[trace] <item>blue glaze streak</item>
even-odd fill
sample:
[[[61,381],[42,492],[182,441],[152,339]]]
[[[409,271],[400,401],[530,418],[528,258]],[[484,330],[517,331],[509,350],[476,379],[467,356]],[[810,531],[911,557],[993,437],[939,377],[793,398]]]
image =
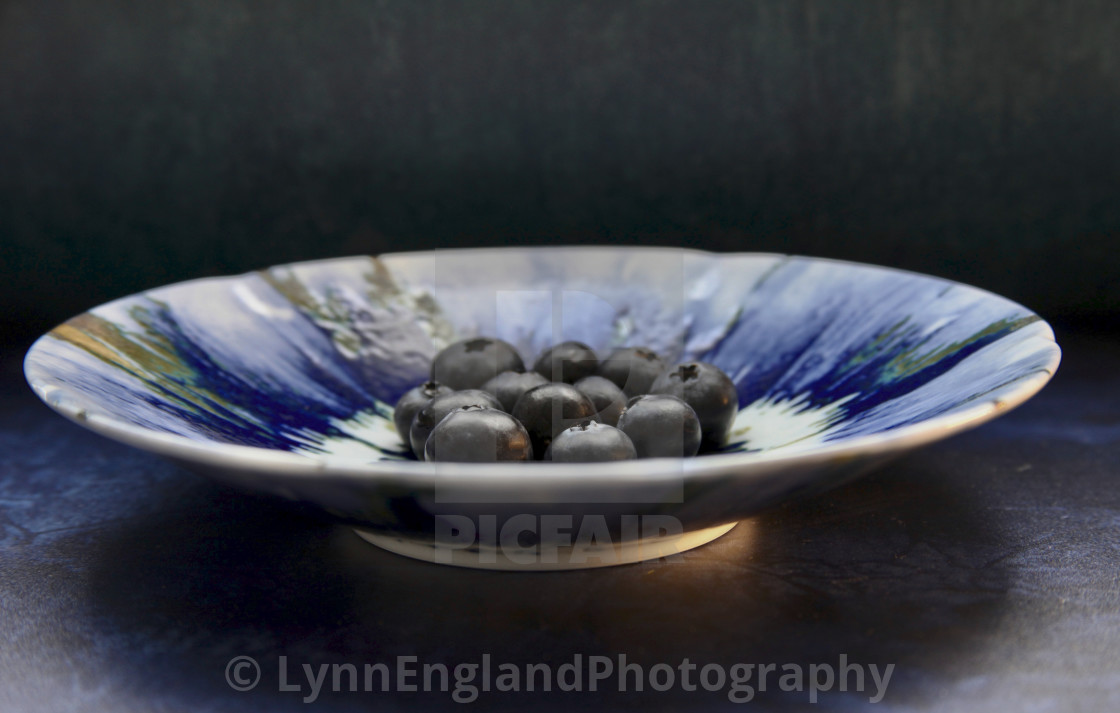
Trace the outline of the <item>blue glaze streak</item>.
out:
[[[746,294],[741,314],[717,345],[695,357],[715,363],[733,376],[742,406],[761,400],[776,402],[799,400],[802,410],[816,410],[845,399],[836,422],[852,421],[886,403],[901,398],[953,370],[963,361],[1039,318],[1005,300],[936,279],[900,273],[873,271],[861,266],[793,259],[780,263]],[[890,427],[898,427],[948,411],[976,394],[962,391],[960,399],[919,417],[896,420]],[[831,436],[854,434],[850,427]]]
[[[370,393],[352,387],[356,377],[344,360],[338,359],[330,363],[330,368],[312,361],[298,350],[283,357],[293,359],[297,368],[330,394],[330,399],[309,400],[302,391],[277,387],[248,373],[224,366],[186,335],[169,306],[153,303],[152,308],[133,311],[138,323],[147,331],[166,339],[190,371],[190,378],[168,377],[168,381],[188,389],[204,400],[208,408],[203,412],[178,405],[179,396],[158,381],[149,381],[149,386],[164,398],[145,397],[147,402],[188,423],[196,430],[222,441],[260,447],[290,450],[305,446],[307,432],[336,436],[342,433],[331,424],[332,419],[347,419],[360,410],[370,408],[375,402]],[[253,416],[248,418],[224,406],[223,401]]]

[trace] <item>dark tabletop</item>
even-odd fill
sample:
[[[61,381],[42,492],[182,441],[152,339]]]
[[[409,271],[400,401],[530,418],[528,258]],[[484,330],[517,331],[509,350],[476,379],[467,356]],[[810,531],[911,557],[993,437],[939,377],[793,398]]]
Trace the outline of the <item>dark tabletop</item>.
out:
[[[473,708],[608,706],[637,702],[649,709],[741,709],[729,699],[729,689],[685,691],[681,662],[732,672],[734,664],[816,667],[818,681],[844,657],[866,670],[894,665],[881,703],[869,676],[863,692],[822,692],[816,709],[900,711],[1117,710],[1120,703],[1120,374],[1120,343],[1090,336],[1059,335],[1066,353],[1059,375],[1038,397],[994,423],[922,450],[840,490],[777,508],[741,524],[724,538],[672,561],[562,573],[493,573],[424,564],[380,551],[343,528],[268,500],[226,489],[151,455],[103,439],[48,411],[25,386],[20,369],[22,345],[4,351],[0,375],[0,711],[328,711],[452,707],[452,691],[415,692],[362,690],[364,665],[472,664],[561,665],[598,659],[674,668],[677,683],[667,691],[620,692],[613,677],[598,690],[542,693],[479,692]],[[782,692],[777,674],[769,674],[767,691],[754,690],[754,709],[805,708],[810,690]],[[324,685],[313,701],[302,665],[315,674],[322,664],[351,664],[359,671],[358,692],[349,692],[346,667],[328,667]],[[236,656],[252,657],[261,674],[252,691],[233,691],[226,677],[249,682],[253,664],[228,666]],[[340,692],[332,692],[332,671],[339,671]]]

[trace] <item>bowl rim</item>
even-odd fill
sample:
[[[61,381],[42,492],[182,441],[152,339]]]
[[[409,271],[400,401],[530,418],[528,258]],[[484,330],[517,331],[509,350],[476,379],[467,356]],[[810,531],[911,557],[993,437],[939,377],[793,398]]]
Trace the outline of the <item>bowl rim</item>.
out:
[[[97,305],[62,322],[36,339],[23,357],[24,377],[39,398],[55,411],[74,422],[115,441],[173,459],[221,469],[266,470],[272,475],[293,479],[329,474],[349,479],[388,479],[429,483],[451,478],[461,487],[465,478],[478,487],[524,485],[523,468],[533,468],[533,487],[572,485],[574,480],[657,483],[679,479],[721,475],[730,470],[839,462],[912,450],[981,425],[1017,407],[1039,392],[1054,376],[1062,358],[1052,327],[1034,312],[1012,300],[985,289],[912,270],[839,259],[768,252],[721,253],[685,247],[659,246],[560,245],[550,246],[455,248],[345,256],[277,264],[237,274],[196,278],[150,288]],[[764,257],[807,260],[904,274],[965,287],[1029,312],[1044,329],[1031,338],[1046,341],[1050,356],[1044,367],[1022,374],[994,398],[978,398],[973,405],[912,424],[796,450],[777,449],[750,453],[718,453],[695,458],[661,458],[598,463],[591,469],[587,465],[545,462],[519,463],[437,463],[407,460],[368,461],[353,457],[323,456],[191,438],[132,425],[97,411],[90,412],[74,401],[63,387],[48,382],[50,370],[37,361],[38,352],[57,328],[96,309],[128,301],[153,291],[206,283],[235,282],[265,269],[420,255],[430,253],[476,253],[512,251],[659,251],[688,253],[710,257]]]

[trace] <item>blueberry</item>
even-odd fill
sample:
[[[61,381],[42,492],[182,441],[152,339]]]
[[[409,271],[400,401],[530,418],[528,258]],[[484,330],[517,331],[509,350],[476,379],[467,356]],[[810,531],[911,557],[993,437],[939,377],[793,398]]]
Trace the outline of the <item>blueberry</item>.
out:
[[[538,358],[534,366],[534,370],[551,381],[560,382],[571,384],[582,378],[595,374],[598,367],[598,359],[594,352],[586,345],[577,341],[566,341],[553,346],[543,352]]]
[[[417,458],[423,460],[425,443],[436,426],[450,413],[456,409],[469,406],[480,406],[501,411],[501,404],[491,395],[481,390],[462,390],[437,396],[417,412],[410,427],[410,443]]]
[[[608,379],[621,388],[627,397],[648,393],[654,382],[665,369],[665,364],[656,353],[645,347],[625,347],[614,350],[610,356],[600,364],[598,374]]]
[[[620,415],[625,407],[627,399],[622,390],[612,382],[602,376],[589,376],[578,381],[573,385],[591,400],[596,409],[595,420],[610,426],[616,426]]]
[[[399,435],[406,444],[410,444],[410,430],[412,421],[416,413],[435,397],[454,391],[449,387],[434,381],[428,381],[411,389],[403,394],[397,402],[393,414],[394,424]]]
[[[456,390],[477,389],[501,372],[508,371],[524,371],[524,363],[514,347],[504,341],[492,338],[480,337],[457,342],[446,347],[438,353],[432,363],[431,378]]]
[[[702,429],[702,447],[709,449],[719,448],[727,442],[733,422],[738,411],[738,395],[734,382],[716,366],[702,362],[688,362],[677,366],[661,375],[652,387],[651,393],[672,395],[688,403],[696,413]]]
[[[536,372],[525,372],[505,371],[486,382],[481,389],[495,396],[501,403],[505,411],[511,412],[519,397],[531,388],[547,383],[549,381]]]
[[[634,445],[629,437],[617,428],[594,421],[585,421],[559,433],[544,454],[544,460],[551,460],[557,462],[593,462],[635,459],[637,455]]]
[[[466,406],[454,410],[441,420],[427,439],[424,449],[425,461],[472,462],[523,461],[532,460],[533,454],[529,435],[523,426],[508,413],[480,406]]]
[[[701,426],[696,414],[687,403],[671,395],[639,395],[630,400],[619,421],[618,428],[631,439],[639,458],[670,457],[691,457],[697,453],[701,439]]]
[[[563,430],[581,421],[591,418],[595,412],[594,403],[572,385],[561,383],[547,383],[528,390],[518,400],[511,414],[520,421],[529,433],[535,454],[542,456],[554,437]]]

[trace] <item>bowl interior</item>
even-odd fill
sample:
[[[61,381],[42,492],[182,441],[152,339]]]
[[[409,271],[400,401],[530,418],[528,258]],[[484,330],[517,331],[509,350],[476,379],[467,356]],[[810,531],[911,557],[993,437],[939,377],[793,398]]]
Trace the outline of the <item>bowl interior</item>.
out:
[[[1049,326],[1024,307],[984,291],[924,275],[830,260],[759,254],[719,255],[671,249],[547,248],[438,251],[340,259],[282,266],[238,276],[181,283],[118,300],[71,319],[38,340],[25,362],[29,381],[48,402],[72,416],[90,414],[131,427],[197,441],[275,449],[345,464],[411,459],[392,427],[391,407],[401,393],[426,378],[430,359],[443,346],[466,335],[493,335],[513,343],[528,362],[547,345],[567,338],[584,341],[604,355],[615,346],[646,344],[673,360],[698,359],[715,363],[737,383],[741,409],[727,453],[800,450],[920,423],[1010,393],[1053,372],[1059,353]]]

